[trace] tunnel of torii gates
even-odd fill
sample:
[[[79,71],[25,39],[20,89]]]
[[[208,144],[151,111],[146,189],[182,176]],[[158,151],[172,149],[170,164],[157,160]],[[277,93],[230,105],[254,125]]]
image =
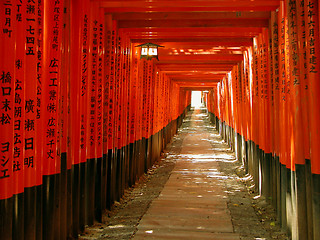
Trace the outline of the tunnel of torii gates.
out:
[[[131,187],[159,157],[161,152],[176,132],[190,106],[192,90],[202,91],[212,121],[223,138],[235,152],[249,174],[253,176],[257,190],[275,207],[282,226],[295,239],[320,239],[320,128],[319,9],[317,0],[201,0],[111,0],[0,0],[0,26],[0,95],[0,239],[64,239],[77,236],[86,226],[102,220],[102,213],[122,197],[125,189]],[[165,46],[158,49],[159,59],[141,59],[138,45],[149,42]]]

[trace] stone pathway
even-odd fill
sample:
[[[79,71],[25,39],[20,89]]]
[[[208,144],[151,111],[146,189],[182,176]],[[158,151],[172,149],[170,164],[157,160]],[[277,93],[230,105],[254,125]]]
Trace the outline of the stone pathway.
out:
[[[208,127],[203,120],[203,113],[199,109],[194,111],[191,117],[188,133],[183,140],[180,153],[177,157],[175,166],[159,197],[152,201],[151,205],[137,227],[138,230],[132,239],[138,240],[141,239],[190,239],[233,240],[240,239],[239,234],[235,233],[231,219],[231,215],[227,205],[228,199],[228,193],[225,184],[225,180],[226,176],[219,171],[219,160],[224,159],[234,160],[234,154],[231,152],[226,152],[227,146],[216,141],[212,142],[213,135],[213,131],[208,131]]]
[[[221,138],[210,122],[205,109],[188,112],[182,126],[169,144],[158,162],[145,174],[139,180],[133,188],[126,190],[123,198],[113,206],[113,210],[105,212],[102,223],[96,223],[92,226],[86,227],[85,232],[81,233],[78,239],[87,240],[95,240],[110,239],[115,240],[164,239],[168,240],[181,239],[207,239],[228,240],[275,239],[282,240],[289,239],[285,232],[281,231],[275,212],[265,199],[255,192],[252,178],[246,174],[243,168],[229,147]]]

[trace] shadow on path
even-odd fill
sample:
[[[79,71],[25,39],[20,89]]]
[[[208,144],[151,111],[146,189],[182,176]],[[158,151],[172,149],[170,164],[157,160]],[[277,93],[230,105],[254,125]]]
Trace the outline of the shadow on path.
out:
[[[278,226],[274,218],[273,212],[262,198],[256,197],[250,190],[251,180],[249,176],[245,176],[240,164],[236,160],[234,154],[228,146],[221,138],[215,130],[214,126],[209,121],[205,109],[197,109],[189,112],[177,134],[168,146],[162,157],[134,187],[126,193],[121,202],[116,204],[112,212],[106,212],[102,223],[97,223],[92,227],[86,229],[86,233],[78,237],[82,239],[217,239],[221,240],[228,239],[287,239]]]

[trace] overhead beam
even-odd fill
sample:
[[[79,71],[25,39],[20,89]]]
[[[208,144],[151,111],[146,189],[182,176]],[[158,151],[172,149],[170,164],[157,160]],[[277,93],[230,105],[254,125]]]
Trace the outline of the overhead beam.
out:
[[[214,87],[215,89],[215,86],[209,87],[187,87],[181,86],[179,87],[186,91],[209,91],[213,89]]]
[[[179,84],[177,85],[181,88],[196,89],[202,89],[204,90],[211,89],[217,86],[217,83],[216,83],[212,85],[206,85],[200,86],[202,85],[187,85]]]
[[[177,62],[181,61],[179,62],[186,63],[182,61],[188,61],[188,62],[193,61],[197,61],[205,63],[220,62],[233,62],[235,63],[240,62],[244,59],[242,54],[219,54],[199,55],[183,55],[185,56],[177,55],[171,55],[171,56],[159,54],[160,63],[163,63],[171,61]]]
[[[151,29],[145,29],[142,31],[138,29],[131,29],[128,31],[123,31],[132,39],[149,39],[147,38],[154,39],[173,39],[171,38],[179,39],[179,41],[190,38],[194,41],[198,38],[199,40],[203,39],[204,42],[206,38],[212,38],[216,37],[221,38],[225,37],[230,38],[241,37],[239,38],[250,37],[254,37],[258,35],[258,34],[262,32],[262,28],[251,28],[231,28],[230,29],[226,28],[192,28],[173,28],[169,30],[159,28],[155,29],[149,28]]]
[[[213,28],[218,27],[222,27],[226,28],[233,27],[231,28],[252,27],[256,27],[260,28],[269,26],[269,22],[268,19],[255,19],[254,21],[251,19],[213,19],[215,20],[208,19],[202,20],[204,19],[196,19],[188,20],[184,19],[174,20],[137,20],[134,19],[130,20],[122,20],[118,22],[118,28],[143,28],[158,27],[162,28],[163,27],[168,28],[169,25],[171,29],[172,28],[182,28],[186,27],[191,28],[200,28],[204,27],[208,28],[213,27]]]
[[[194,80],[190,79],[178,79],[170,78],[172,82],[173,81],[177,83],[190,84],[190,83],[195,84],[207,84],[219,82],[219,81],[224,78],[223,77],[219,78],[208,80],[202,79],[204,80],[200,79],[197,80],[193,79]]]
[[[181,8],[181,6],[186,7],[222,7],[226,8],[239,7],[275,7],[279,6],[279,0],[257,0],[259,1],[245,0],[238,1],[230,0],[207,0],[209,1],[185,0],[186,1],[180,0],[173,1],[167,0],[155,1],[133,0],[118,0],[114,1],[106,0],[108,1],[103,0],[99,0],[100,3],[100,7],[107,8],[128,8],[126,7],[135,8],[150,8],[148,9],[157,8],[170,8],[174,7],[177,8]]]
[[[177,74],[182,75],[194,75],[198,74],[205,75],[219,75],[228,73],[228,71],[215,71],[196,69],[198,70],[189,70],[191,69],[185,70],[187,69],[181,70],[176,69],[174,70],[162,70],[162,72],[166,73],[168,75],[173,75]]]
[[[160,38],[156,39],[155,39],[154,43],[166,45],[167,43],[174,44],[178,43],[177,44],[181,43],[186,44],[191,44],[203,46],[207,45],[216,46],[252,46],[252,38],[250,37],[212,37],[214,38],[207,37],[202,39],[200,38],[193,38],[191,37],[186,39],[178,38],[172,38],[168,37],[167,39],[158,37]],[[145,41],[145,39],[141,39],[135,38],[136,39],[132,39],[132,43],[140,43],[144,41]]]
[[[195,19],[206,19],[210,20],[217,19],[270,19],[271,14],[267,11],[245,12],[240,12],[193,12],[192,13],[188,12],[177,12],[179,13],[168,12],[140,13],[139,12],[117,13],[113,14],[113,19],[118,21],[123,20],[173,20],[190,19],[194,20]]]
[[[181,78],[186,78],[190,79],[194,78],[195,79],[199,78],[200,75],[202,79],[203,78],[210,79],[213,78],[219,78],[224,76],[226,75],[225,71],[224,73],[219,72],[215,74],[213,73],[209,74],[205,72],[193,72],[187,73],[181,72],[180,74],[177,70],[177,72],[171,74],[167,72],[165,73],[169,76],[176,79]]]
[[[222,49],[216,48],[201,48],[193,47],[189,47],[187,48],[173,48],[175,49],[169,48],[165,48],[161,49],[161,52],[159,49],[159,54],[164,55],[178,55],[182,56],[199,55],[223,55],[238,54],[242,55],[243,54],[243,50],[241,49],[226,49],[220,48]]]
[[[165,64],[161,65],[157,64],[157,66],[162,72],[166,73],[172,71],[177,71],[184,70],[188,69],[188,71],[214,71],[223,72],[221,71],[227,72],[231,71],[234,65],[235,64],[224,65],[220,65],[214,66],[214,64],[213,64],[209,66],[205,64],[204,63],[202,67],[201,64],[196,65],[186,64],[173,64],[175,65],[169,64]]]
[[[259,32],[261,31],[261,27],[252,27],[246,26],[238,27],[240,26],[235,26],[230,29],[231,28],[221,27],[217,27],[203,26],[199,27],[191,26],[187,26],[181,27],[173,26],[165,25],[167,26],[157,27],[141,27],[133,26],[129,28],[123,28],[119,30],[129,34],[131,32],[136,33],[138,32],[143,33],[151,33],[149,32],[158,33],[174,33],[181,32],[196,33],[200,33],[202,34],[210,32],[216,32],[227,33],[231,31],[231,30],[235,32]]]
[[[101,7],[105,8],[105,11],[110,13],[121,12],[184,12],[189,11],[196,12],[227,11],[233,11],[237,12],[244,11],[269,11],[276,10],[279,6],[279,0],[265,0],[253,1],[249,0],[235,1],[228,0],[200,1],[174,1],[174,3],[171,1],[130,1],[126,0],[120,1],[109,1],[99,0]]]
[[[219,81],[225,77],[225,74],[224,76],[209,78],[173,78],[169,76],[172,81],[179,82],[185,82],[202,83],[206,83],[215,82]]]
[[[218,63],[220,62],[212,63],[200,63],[194,62],[190,63],[169,63],[160,62],[156,63],[158,68],[163,69],[177,69],[181,68],[185,70],[187,69],[188,70],[192,68],[201,69],[226,69],[231,66],[233,66],[229,63]]]
[[[206,48],[210,47],[211,48],[220,47],[227,48],[231,47],[248,46],[246,45],[251,46],[252,44],[252,39],[246,38],[215,38],[217,39],[212,39],[212,41],[202,42],[190,42],[186,41],[174,42],[163,42],[162,40],[161,44],[167,48]]]
[[[191,11],[198,12],[219,12],[217,11],[224,12],[229,11],[240,12],[247,11],[251,12],[258,11],[275,11],[279,6],[280,5],[268,6],[244,6],[240,7],[232,6],[232,4],[229,6],[204,7],[161,7],[157,8],[139,7],[114,7],[116,8],[108,7],[103,7],[103,3],[102,6],[107,14],[110,13],[136,12],[150,12],[148,13],[157,12],[193,12]]]
[[[189,71],[215,71],[221,73],[227,73],[232,70],[232,69],[234,65],[230,65],[230,66],[221,67],[203,68],[204,67],[200,68],[190,68]],[[167,74],[171,74],[169,73],[174,71],[177,72],[184,70],[180,67],[172,67],[170,68],[159,68],[161,71]]]

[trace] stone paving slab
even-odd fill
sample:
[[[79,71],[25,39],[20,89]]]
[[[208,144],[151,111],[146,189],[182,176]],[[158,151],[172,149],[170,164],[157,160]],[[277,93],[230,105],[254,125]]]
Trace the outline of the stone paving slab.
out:
[[[155,217],[159,216],[160,217],[164,217],[162,216],[169,217],[171,216],[189,218],[209,219],[213,219],[217,218],[219,219],[223,218],[228,219],[230,218],[230,211],[224,208],[214,208],[210,209],[206,208],[188,207],[181,207],[159,206],[154,206],[150,208],[149,215]]]
[[[187,199],[173,199],[169,200],[165,199],[158,199],[154,200],[152,204],[158,204],[155,206],[162,206],[179,207],[183,206],[184,207],[191,207],[206,208],[210,209],[215,208],[225,208],[228,206],[227,205],[226,201],[215,201],[215,202],[208,200],[199,200],[189,199],[185,198]]]
[[[141,220],[138,229],[152,230],[157,229],[162,229],[164,232],[168,229],[182,230],[187,231],[206,232],[233,233],[233,227],[230,219],[218,219],[220,218],[213,219],[207,218],[209,219],[187,218],[179,216],[174,217],[174,216],[164,218],[157,216],[158,217],[147,215]]]
[[[182,189],[178,187],[169,187],[169,186],[161,193],[160,197],[168,197],[176,195],[182,195],[180,196],[190,195],[194,195],[198,196],[199,194],[203,196],[204,197],[208,195],[209,196],[215,195],[217,197],[224,198],[228,195],[227,194],[224,190],[224,189],[219,188],[211,189],[202,189],[200,190],[196,187],[189,187]]]
[[[137,230],[139,231],[135,234],[135,239],[139,240],[142,239],[147,239],[168,240],[193,240],[198,239],[209,240],[238,240],[240,239],[238,234],[232,233],[221,233],[201,232],[183,231],[175,230],[169,229],[171,230],[164,231],[161,229],[157,229],[152,231]]]

